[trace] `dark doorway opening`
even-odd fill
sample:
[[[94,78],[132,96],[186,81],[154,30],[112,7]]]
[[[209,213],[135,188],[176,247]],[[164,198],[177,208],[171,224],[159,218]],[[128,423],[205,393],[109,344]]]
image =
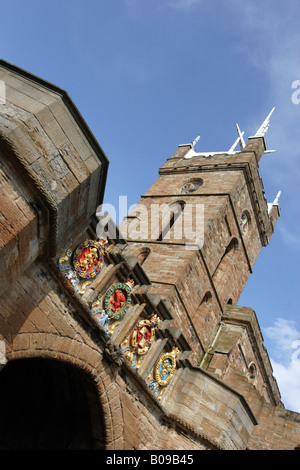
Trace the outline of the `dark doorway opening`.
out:
[[[81,450],[99,449],[104,443],[103,435],[99,437],[99,430],[95,444],[93,420],[101,420],[101,416],[92,416],[92,412],[97,413],[95,409],[91,410],[90,401],[92,384],[84,373],[71,365],[59,361],[44,359],[24,359],[8,362],[0,373],[0,450]]]

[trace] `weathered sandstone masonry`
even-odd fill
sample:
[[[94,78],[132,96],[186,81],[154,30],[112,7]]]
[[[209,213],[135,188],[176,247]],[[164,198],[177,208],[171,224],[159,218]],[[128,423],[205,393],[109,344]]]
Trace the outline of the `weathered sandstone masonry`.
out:
[[[269,243],[279,212],[277,204],[268,211],[258,167],[265,148],[264,138],[250,138],[243,152],[206,157],[199,154],[186,158],[190,145],[180,146],[160,169],[158,178],[142,198],[143,205],[181,203],[183,210],[191,203],[204,205],[203,244],[196,249],[186,250],[187,239],[174,237],[181,217],[173,220],[169,238],[164,231],[156,237],[149,231],[142,238],[98,237],[96,211],[103,199],[109,161],[77,109],[65,91],[6,62],[0,60],[0,80],[5,83],[6,99],[0,106],[0,336],[1,353],[0,390],[0,449],[207,450],[295,449],[299,444],[299,414],[284,409],[255,313],[251,308],[237,307],[237,302],[261,248]],[[129,215],[128,220],[137,223],[136,215]]]

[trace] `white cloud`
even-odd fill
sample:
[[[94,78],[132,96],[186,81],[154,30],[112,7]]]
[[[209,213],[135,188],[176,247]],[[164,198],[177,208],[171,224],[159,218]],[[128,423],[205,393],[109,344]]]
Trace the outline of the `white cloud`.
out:
[[[275,2],[271,0],[263,2],[242,2],[235,0],[230,0],[231,10],[235,12],[234,18],[236,22],[236,28],[239,32],[239,41],[236,47],[237,53],[256,68],[264,72],[269,82],[269,87],[266,94],[266,99],[271,100],[273,105],[278,108],[276,112],[281,115],[281,119],[272,118],[272,125],[278,121],[278,128],[274,131],[274,135],[280,134],[279,138],[291,144],[290,135],[286,136],[286,129],[295,123],[295,118],[299,118],[300,104],[298,108],[292,101],[292,95],[294,91],[291,84],[300,78],[299,46],[300,40],[300,33],[297,19],[299,15],[299,3],[292,0]],[[298,143],[298,132],[292,136]]]
[[[291,360],[290,364],[286,366],[275,361],[271,359],[274,375],[277,381],[282,398],[282,400],[286,408],[292,411],[300,412],[300,361],[296,361]]]
[[[261,104],[270,103],[270,107],[275,106],[276,110],[271,119],[271,126],[266,140],[269,148],[275,148],[278,152],[265,157],[263,164],[265,175],[283,191],[280,202],[284,205],[283,219],[276,227],[284,244],[290,246],[294,253],[293,263],[298,253],[295,248],[299,243],[296,220],[299,213],[299,169],[300,149],[299,142],[300,104],[293,103],[292,96],[295,90],[291,87],[295,80],[300,80],[300,70],[299,53],[300,33],[297,19],[299,15],[299,2],[294,0],[257,2],[250,0],[246,2],[231,0],[230,4],[237,9],[239,19],[238,26],[241,40],[237,47],[237,53],[258,70],[263,72],[268,81],[269,86],[265,94],[265,101]],[[300,331],[296,321],[289,320],[282,318],[276,318],[272,326],[262,329],[268,342],[268,349],[273,369],[285,407],[290,410],[300,412]],[[257,113],[261,113],[261,109],[257,109]]]
[[[300,332],[297,331],[296,326],[296,322],[282,318],[277,318],[274,323],[274,325],[263,329],[264,333],[268,338],[272,340],[277,347],[281,358],[283,353],[290,355],[293,350],[293,345],[296,341],[300,339]]]
[[[272,353],[270,359],[272,364],[274,375],[277,381],[284,405],[289,410],[300,412],[300,333],[296,328],[296,321],[288,320],[281,318],[276,318],[274,325],[267,328],[263,328],[264,335],[271,341],[272,348]]]
[[[275,2],[271,0],[263,2],[230,0],[231,9],[236,9],[239,20],[236,26],[239,32],[240,40],[236,48],[238,55],[259,71],[263,73],[267,80],[268,86],[265,90],[264,99],[261,103],[262,107],[268,106],[277,108],[271,118],[270,129],[266,138],[268,148],[277,150],[275,154],[266,155],[261,164],[263,168],[263,177],[266,188],[272,187],[283,192],[279,203],[282,208],[282,217],[276,227],[283,246],[290,250],[294,250],[295,257],[299,255],[299,239],[297,229],[297,223],[300,213],[298,201],[300,196],[299,180],[300,176],[300,146],[299,137],[300,115],[300,104],[291,98],[300,96],[298,90],[295,96],[295,89],[291,87],[300,80],[300,68],[299,53],[300,33],[297,20],[300,12],[299,1],[289,0]],[[252,119],[258,121],[263,109],[258,109]],[[272,200],[273,194],[269,194],[269,188],[266,192],[267,200]],[[294,256],[291,264],[296,264]]]
[[[299,251],[300,247],[300,236],[298,231],[295,227],[295,225],[292,225],[288,226],[281,221],[279,225],[276,228],[279,232],[283,241],[283,243],[293,250]]]

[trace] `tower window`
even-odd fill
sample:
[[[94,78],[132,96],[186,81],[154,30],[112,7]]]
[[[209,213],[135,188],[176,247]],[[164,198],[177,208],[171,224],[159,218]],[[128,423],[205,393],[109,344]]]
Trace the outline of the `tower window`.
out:
[[[250,215],[248,211],[246,209],[242,214],[240,220],[240,227],[242,234],[242,235],[246,235],[248,231],[250,223]]]
[[[140,264],[141,265],[145,262],[150,253],[150,249],[147,247],[146,247],[139,251],[139,252],[136,256],[138,261]]]
[[[185,205],[184,201],[179,201],[171,205],[170,210],[169,219],[165,226],[163,228],[157,240],[157,241],[161,241],[167,238],[170,239],[170,232],[175,223],[182,213]],[[181,232],[181,236],[180,237],[178,233],[177,234],[176,238],[182,238],[183,227],[181,225],[179,232]]]
[[[212,300],[212,296],[211,292],[207,291],[204,296],[201,303],[210,304],[211,304]]]
[[[195,191],[203,184],[203,180],[200,178],[198,179],[193,179],[189,181],[183,186],[181,190],[181,194],[189,194]]]
[[[256,377],[257,373],[256,365],[255,365],[253,361],[249,366],[248,369],[248,378],[251,383],[253,383]]]
[[[233,238],[232,238],[230,242],[226,248],[225,252],[223,256],[223,257],[232,250],[237,250],[239,245],[238,239],[235,237]]]

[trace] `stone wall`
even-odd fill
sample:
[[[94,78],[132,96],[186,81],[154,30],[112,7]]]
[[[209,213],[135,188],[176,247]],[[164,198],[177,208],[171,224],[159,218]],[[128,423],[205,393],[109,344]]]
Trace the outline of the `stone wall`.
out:
[[[71,421],[81,432],[69,444],[73,447],[114,450],[292,449],[299,445],[299,415],[284,409],[253,310],[235,306],[261,247],[268,243],[279,213],[277,209],[268,213],[257,165],[264,150],[263,139],[251,139],[244,152],[235,156],[183,159],[190,147],[180,147],[161,169],[159,178],[141,200],[148,208],[152,202],[199,202],[205,205],[204,242],[202,249],[186,250],[186,239],[174,240],[175,222],[171,241],[154,238],[147,231],[145,240],[97,240],[95,212],[103,198],[108,160],[65,91],[0,60],[0,78],[6,85],[6,103],[0,105],[0,264],[0,338],[2,349],[0,380],[0,448],[14,449],[14,436],[27,437],[25,416],[31,411],[34,424],[48,415],[47,399],[57,414],[60,402],[79,406],[87,428],[81,429],[80,422]],[[39,406],[44,406],[39,416],[33,407],[16,413],[13,398],[18,398],[18,383],[26,388],[26,397],[30,398],[30,389],[36,386],[41,390]],[[191,196],[181,195],[180,188],[191,180],[191,176],[204,181]],[[58,431],[55,426],[46,430],[35,428],[26,443],[34,448],[32,439]],[[244,232],[241,217],[247,209],[248,231]],[[70,398],[71,385],[78,386],[78,394]],[[91,271],[81,276],[85,261]],[[10,418],[12,414],[18,422],[14,430]],[[20,373],[24,364],[29,376]],[[63,376],[66,386],[57,384]],[[51,392],[45,389],[46,383],[50,384]],[[80,408],[83,396],[86,407]],[[33,371],[43,370],[40,376]]]

